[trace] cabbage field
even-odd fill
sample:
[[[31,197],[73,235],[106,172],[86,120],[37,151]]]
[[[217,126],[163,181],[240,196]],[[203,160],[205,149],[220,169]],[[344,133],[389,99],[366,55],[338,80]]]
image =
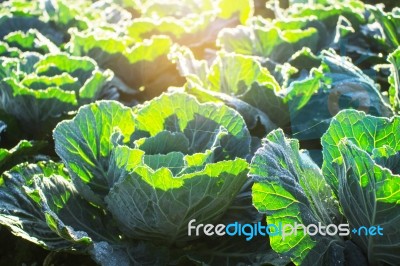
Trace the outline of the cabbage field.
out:
[[[138,265],[212,266],[227,265],[400,265],[400,7],[397,0],[168,0],[5,0],[0,1],[0,265],[94,265],[115,266]]]

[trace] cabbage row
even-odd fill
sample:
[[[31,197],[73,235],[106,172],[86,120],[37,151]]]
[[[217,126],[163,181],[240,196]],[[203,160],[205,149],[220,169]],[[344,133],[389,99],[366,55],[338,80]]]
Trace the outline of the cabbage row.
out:
[[[61,263],[99,265],[396,265],[400,259],[399,205],[400,199],[400,117],[400,10],[390,1],[328,0],[300,1],[223,0],[213,1],[106,0],[90,1],[43,0],[39,1],[9,0],[0,2],[0,226],[0,235],[10,243],[0,253],[0,262],[4,264],[33,264],[56,265]],[[292,234],[248,235],[209,235],[205,226],[197,235],[191,234],[189,226],[193,221],[197,224],[255,224],[259,226],[295,224],[339,227],[347,223],[350,229],[382,226],[385,234],[306,234],[301,229]]]

